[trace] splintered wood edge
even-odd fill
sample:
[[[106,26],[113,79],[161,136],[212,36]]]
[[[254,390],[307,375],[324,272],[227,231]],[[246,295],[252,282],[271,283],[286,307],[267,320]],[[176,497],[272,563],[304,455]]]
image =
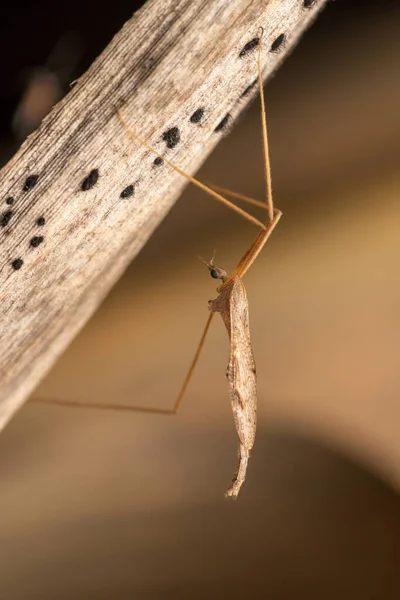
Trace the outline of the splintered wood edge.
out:
[[[168,0],[164,2],[150,0],[124,26],[90,68],[54,108],[0,173],[0,305],[1,325],[0,348],[0,429],[4,426],[26,399],[86,322],[164,217],[187,182],[165,165],[155,164],[153,155],[129,136],[115,114],[119,108],[133,130],[171,160],[190,173],[195,172],[257,91],[256,48],[252,40],[258,37],[260,25],[264,28],[262,55],[263,73],[266,79],[274,72],[326,1],[305,2],[301,0]],[[14,198],[12,206],[5,201]]]

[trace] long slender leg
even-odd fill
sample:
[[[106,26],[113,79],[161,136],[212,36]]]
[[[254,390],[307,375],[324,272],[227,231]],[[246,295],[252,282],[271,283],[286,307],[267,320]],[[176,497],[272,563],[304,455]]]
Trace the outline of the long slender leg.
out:
[[[205,184],[185,172],[172,162],[158,152],[133,132],[122,116],[121,111],[117,110],[117,114],[121,122],[131,137],[138,140],[144,146],[166,162],[171,168],[183,176],[195,185],[242,216],[261,228],[265,230],[265,226],[251,215],[227,200],[222,194],[244,201],[252,205],[268,210],[270,222],[274,220],[274,211],[272,195],[272,187],[267,128],[265,102],[262,77],[261,64],[261,44],[264,31],[262,27],[259,43],[257,65],[260,95],[262,132],[264,161],[264,168],[266,187],[266,203],[257,200],[214,184]]]
[[[234,198],[240,200],[257,207],[261,208],[265,210],[269,210],[269,206],[264,202],[257,200],[242,194],[220,186],[207,182],[208,186],[215,191],[225,195],[226,196]]]
[[[256,239],[240,261],[228,281],[235,275],[243,277],[255,260],[261,251],[281,217],[282,213],[278,209],[274,209],[274,216],[272,221],[268,225],[266,230],[259,233]],[[226,281],[223,285],[226,285]]]
[[[267,128],[266,117],[265,100],[264,96],[261,63],[261,51],[262,39],[264,31],[261,26],[261,32],[258,49],[258,59],[257,64],[260,95],[261,111],[262,136],[263,140],[264,168],[266,187],[266,201],[268,206],[269,218],[270,222],[272,222],[274,218],[274,210],[272,192],[272,188],[271,173],[269,152]]]
[[[261,66],[261,51],[262,39],[264,31],[261,26],[261,33],[259,41],[257,67],[259,84],[261,107],[261,116],[264,162],[264,168],[266,187],[266,204],[248,197],[215,185],[209,186],[201,182],[184,171],[164,156],[160,154],[150,145],[135,133],[134,133],[125,120],[120,110],[117,110],[117,115],[122,124],[132,138],[137,140],[144,146],[190,182],[195,185],[251,222],[261,229],[266,230],[266,226],[250,214],[228,200],[218,192],[221,192],[259,207],[264,208],[267,206],[270,223],[275,219],[272,195],[272,189],[271,174],[266,119],[265,100],[264,96]]]
[[[263,34],[263,30],[261,27],[261,34],[259,42],[258,55],[258,72],[261,106],[261,116],[263,140],[264,164],[266,191],[266,197],[270,221],[265,230],[260,232],[250,248],[241,259],[228,281],[235,275],[243,277],[258,256],[282,215],[281,211],[274,208],[273,204],[272,191],[271,174],[266,119],[265,104],[262,81],[261,64],[261,42]]]
[[[266,117],[266,113],[261,66],[261,46],[263,34],[263,28],[261,28],[261,33],[259,41],[257,66],[260,95],[262,132],[264,163],[264,169],[266,189],[266,202],[261,202],[247,196],[217,185],[208,183],[209,188],[221,194],[243,201],[260,208],[268,210],[270,223],[274,220],[274,210],[272,192],[272,186],[270,162]]]
[[[91,403],[78,401],[53,398],[48,399],[44,397],[34,397],[29,401],[70,407],[104,409],[104,410],[121,411],[137,412],[159,414],[174,415],[178,413],[181,404],[196,365],[199,359],[211,322],[214,312],[210,312],[209,316],[194,357],[180,392],[174,406],[170,409],[139,407],[130,406],[121,404]]]
[[[266,112],[262,78],[261,63],[261,46],[263,34],[263,29],[262,27],[259,42],[257,66],[260,95],[262,134],[263,143],[264,169],[266,189],[266,202],[261,202],[247,196],[217,185],[207,182],[208,187],[221,194],[243,201],[260,208],[268,210],[270,222],[274,220],[274,212],[272,192],[272,186],[270,162],[266,117]]]
[[[215,313],[214,312],[210,312],[208,319],[197,349],[191,365],[180,392],[173,408],[173,414],[177,414],[182,402],[184,396],[198,360],[202,349],[213,317]]]
[[[124,119],[120,111],[118,109],[117,114],[120,121],[131,137],[137,140],[149,150],[155,154],[156,156],[160,158],[174,170],[191,182],[193,184],[205,192],[230,208],[255,225],[262,229],[265,229],[265,225],[250,214],[234,204],[212,189],[187,173],[181,169],[176,165],[167,159],[164,155],[160,154],[131,130],[131,129]]]

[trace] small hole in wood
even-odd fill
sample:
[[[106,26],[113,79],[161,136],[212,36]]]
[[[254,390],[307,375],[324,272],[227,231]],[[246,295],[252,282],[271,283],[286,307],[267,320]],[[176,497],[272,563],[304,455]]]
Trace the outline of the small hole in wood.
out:
[[[172,149],[178,145],[180,141],[180,132],[178,128],[177,127],[173,127],[163,133],[163,140],[166,142],[167,148]]]
[[[21,258],[17,258],[12,262],[12,266],[15,270],[19,270],[23,265],[23,260]]]
[[[121,192],[120,197],[124,199],[130,197],[134,194],[134,185],[129,185]]]
[[[203,108],[199,108],[192,114],[190,118],[190,122],[195,124],[200,122],[202,119],[204,115],[204,110]]]
[[[37,219],[36,224],[39,226],[43,226],[45,223],[46,222],[44,217],[42,216]]]
[[[30,245],[35,248],[39,246],[44,240],[44,237],[42,236],[34,236],[30,241]]]
[[[89,174],[83,181],[81,185],[81,190],[83,191],[87,191],[94,187],[94,186],[97,182],[99,177],[99,173],[98,169],[93,169]]]
[[[285,41],[285,36],[284,34],[280,34],[274,41],[271,45],[270,51],[272,52],[276,52],[277,51],[281,48]]]
[[[14,201],[14,198],[12,197],[8,197],[6,200],[6,204],[11,205],[13,205]]]
[[[10,210],[3,213],[0,220],[0,226],[2,227],[6,227],[9,223],[13,215],[13,211]]]
[[[27,177],[27,179],[26,179],[22,190],[26,192],[34,188],[38,181],[39,177],[40,176],[35,174]]]
[[[304,8],[308,9],[309,8],[310,8],[315,4],[316,0],[304,0],[303,3]]]
[[[239,55],[239,57],[243,57],[244,56],[250,52],[259,45],[259,38],[257,37],[258,38],[254,38],[246,44],[240,52]]]
[[[161,166],[164,162],[162,158],[160,157],[156,157],[153,162],[154,165],[157,166]]]

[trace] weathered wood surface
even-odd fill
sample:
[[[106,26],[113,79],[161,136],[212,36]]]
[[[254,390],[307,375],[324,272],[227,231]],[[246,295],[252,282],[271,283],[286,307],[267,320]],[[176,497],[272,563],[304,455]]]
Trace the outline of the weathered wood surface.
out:
[[[150,0],[122,29],[65,98],[57,105],[1,172],[0,185],[1,220],[0,235],[0,427],[4,426],[78,332],[172,206],[186,182],[165,165],[155,165],[153,155],[129,137],[116,116],[116,108],[120,108],[133,130],[187,171],[193,174],[218,142],[224,129],[218,126],[229,112],[231,123],[256,91],[256,86],[245,93],[256,78],[256,51],[242,52],[247,43],[257,37],[260,25],[264,27],[262,62],[265,78],[271,75],[324,4],[324,0],[308,3],[301,0],[167,0]],[[172,148],[168,148],[163,133],[177,126],[181,140]],[[189,118],[201,107],[205,112],[201,121],[194,124]],[[92,187],[95,177],[86,179],[96,169],[99,177]],[[278,44],[283,33],[284,43]]]

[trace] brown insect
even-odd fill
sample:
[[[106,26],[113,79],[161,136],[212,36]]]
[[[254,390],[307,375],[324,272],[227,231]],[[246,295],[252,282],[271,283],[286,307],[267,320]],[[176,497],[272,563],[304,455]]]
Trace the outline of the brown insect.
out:
[[[214,314],[220,313],[230,338],[230,352],[226,375],[230,390],[230,398],[234,420],[239,440],[238,453],[239,458],[238,469],[229,488],[226,493],[226,497],[236,498],[245,479],[250,453],[255,439],[257,416],[256,370],[250,338],[248,301],[242,278],[255,260],[278,222],[282,213],[273,206],[264,95],[262,86],[261,63],[261,44],[263,31],[261,30],[258,52],[258,74],[261,104],[261,114],[266,185],[266,202],[261,202],[226,189],[215,186],[207,186],[183,171],[155,150],[133,132],[125,121],[120,111],[117,112],[119,119],[131,137],[137,140],[161,159],[168,165],[191,182],[260,228],[260,232],[231,275],[227,274],[225,270],[214,265],[214,258],[209,262],[203,261],[209,270],[212,277],[221,280],[222,284],[217,288],[218,294],[217,299],[209,301],[210,313],[198,347],[181,391],[173,408],[169,410],[133,407],[115,404],[88,404],[59,400],[35,399],[58,404],[117,410],[125,410],[169,414],[177,414],[199,357]],[[268,210],[269,220],[266,225],[228,200],[221,193]]]

